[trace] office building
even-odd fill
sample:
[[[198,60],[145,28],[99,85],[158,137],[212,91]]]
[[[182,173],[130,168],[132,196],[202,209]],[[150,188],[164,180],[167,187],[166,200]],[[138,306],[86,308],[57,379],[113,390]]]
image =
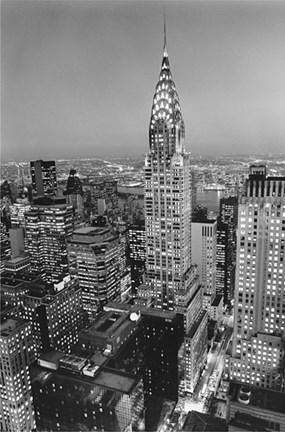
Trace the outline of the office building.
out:
[[[35,161],[30,161],[30,170],[32,182],[32,187],[33,197],[42,196],[46,195],[55,196],[57,191],[56,167],[54,161],[48,161],[39,160]]]
[[[231,239],[229,229],[229,225],[225,223],[221,222],[220,216],[217,222],[217,226],[216,269],[216,290],[218,294],[222,294],[224,297],[224,303],[229,305],[234,295],[235,264],[235,247]]]
[[[205,308],[209,309],[216,294],[216,264],[217,242],[217,221],[208,219],[200,222],[196,221],[191,223],[192,235],[191,239],[192,245],[192,255],[193,263],[197,264],[197,271],[204,289],[204,297],[203,299]]]
[[[21,316],[32,324],[32,332],[36,353],[36,355],[54,349],[69,353],[71,349],[78,341],[78,335],[86,323],[83,312],[81,288],[79,286],[78,281],[72,279],[67,275],[62,281],[52,285],[44,285],[41,280],[37,283],[29,284],[29,288],[23,296],[23,304],[21,312]]]
[[[27,251],[30,254],[31,266],[34,270],[40,272],[43,278],[49,282],[55,282],[61,278],[62,274],[68,274],[67,243],[67,238],[72,234],[73,228],[73,215],[72,206],[66,203],[66,198],[58,198],[45,197],[36,199],[31,207],[30,211],[25,213],[26,225]]]
[[[0,418],[1,430],[8,432],[31,431],[35,429],[35,424],[29,367],[34,358],[34,349],[31,331],[31,324],[17,319],[10,318],[1,320],[0,329],[0,347],[1,365],[0,388],[1,397],[0,410],[1,415]]]
[[[145,225],[144,221],[140,224],[130,224],[128,231],[128,237],[129,257],[131,269],[132,293],[136,294],[138,286],[142,284],[145,271],[146,248],[145,239]]]
[[[233,244],[235,248],[236,244],[236,230],[237,226],[238,206],[238,198],[233,196],[231,197],[225,198],[221,198],[220,201],[220,214],[221,222],[229,226],[229,239]]]
[[[266,166],[252,166],[239,203],[238,212],[236,283],[234,318],[234,326],[232,356],[229,361],[229,379],[265,388],[278,390],[284,387],[284,362],[285,344],[284,340],[285,322],[285,308],[284,289],[285,283],[284,266],[285,230],[285,177],[266,177]]]
[[[153,398],[166,398],[174,401],[178,401],[178,393],[181,369],[179,363],[179,350],[184,338],[184,328],[182,316],[173,312],[150,308],[141,307],[125,303],[111,302],[104,306],[109,319],[109,329],[101,325],[103,318],[98,321],[97,330],[101,328],[101,338],[106,339],[104,344],[93,344],[93,350],[96,345],[104,348],[109,346],[109,354],[108,366],[113,368],[130,372],[143,378],[145,398],[147,402]],[[91,336],[86,335],[85,340],[91,340]]]
[[[30,258],[28,254],[24,254],[16,258],[12,258],[6,261],[5,262],[5,271],[7,271],[12,273],[16,273],[23,270],[29,270],[30,268]]]
[[[166,31],[164,27],[164,44],[162,64],[153,99],[149,129],[149,151],[145,159],[145,226],[146,248],[146,268],[145,283],[137,289],[141,304],[152,304],[155,308],[168,311],[175,311],[183,316],[184,323],[185,339],[181,345],[179,352],[179,388],[183,394],[191,392],[197,383],[198,374],[192,373],[190,369],[194,367],[199,370],[203,367],[204,355],[200,359],[198,365],[191,362],[192,348],[187,341],[187,334],[191,335],[198,322],[204,327],[204,322],[202,307],[202,291],[197,274],[197,267],[192,265],[191,242],[191,182],[190,157],[185,148],[185,129],[177,90],[172,78],[166,44]],[[197,333],[204,347],[201,352],[206,350],[207,342],[203,339],[204,332],[202,328]]]
[[[25,246],[24,229],[20,227],[16,228],[11,228],[9,231],[9,235],[11,250],[11,254],[12,258],[16,258],[21,256],[24,254],[25,250]]]
[[[72,205],[74,213],[74,217],[76,221],[80,222],[80,221],[84,220],[85,216],[82,182],[75,169],[71,169],[69,175],[67,182],[66,189],[64,193],[67,199],[67,202]]]
[[[4,218],[1,217],[0,224],[0,244],[1,252],[0,271],[1,274],[4,271],[5,267],[5,262],[11,258],[11,249],[8,231]]]
[[[11,226],[12,228],[16,228],[21,227],[25,229],[25,213],[29,211],[31,207],[30,203],[25,199],[16,199],[18,200],[14,203],[10,205],[10,210]]]
[[[75,230],[68,242],[68,255],[70,272],[78,277],[80,286],[82,290],[83,306],[91,319],[95,317],[98,310],[100,310],[105,303],[120,296],[120,280],[119,253],[120,247],[118,235],[111,232],[109,228],[99,227],[85,227]]]
[[[132,374],[97,365],[96,359],[64,354],[58,351],[49,353],[39,358],[39,365],[32,368],[31,372],[37,430],[56,430],[69,431],[85,430],[128,431],[144,429],[144,399],[142,378]]]

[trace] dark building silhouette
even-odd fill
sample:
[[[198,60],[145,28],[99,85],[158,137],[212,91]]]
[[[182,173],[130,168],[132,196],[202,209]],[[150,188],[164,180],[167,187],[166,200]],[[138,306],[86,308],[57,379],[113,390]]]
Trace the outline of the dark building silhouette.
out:
[[[56,195],[57,190],[56,167],[54,161],[48,161],[39,160],[35,161],[30,161],[30,170],[32,181],[33,197],[46,195],[50,195],[52,196]]]

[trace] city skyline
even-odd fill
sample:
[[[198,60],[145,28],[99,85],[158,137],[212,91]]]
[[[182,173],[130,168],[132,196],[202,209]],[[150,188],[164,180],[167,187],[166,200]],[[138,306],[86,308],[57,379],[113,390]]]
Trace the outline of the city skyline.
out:
[[[2,159],[60,158],[67,154],[71,157],[134,155],[146,153],[148,148],[147,125],[151,108],[150,102],[160,65],[158,59],[162,50],[163,36],[163,2],[114,2],[56,1],[28,2],[2,1]],[[180,94],[186,129],[186,149],[193,152],[225,154],[248,152],[281,152],[285,136],[283,117],[285,106],[281,98],[284,90],[285,59],[283,18],[285,14],[285,5],[280,2],[177,2],[167,1],[166,6],[168,48],[173,65],[173,75]]]

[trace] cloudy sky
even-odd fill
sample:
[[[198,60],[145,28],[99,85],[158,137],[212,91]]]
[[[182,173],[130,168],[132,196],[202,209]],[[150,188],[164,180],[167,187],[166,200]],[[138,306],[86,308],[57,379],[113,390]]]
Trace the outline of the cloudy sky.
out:
[[[2,0],[1,117],[2,160],[19,159],[143,155],[148,151],[148,128],[152,99],[161,63],[163,39],[163,1],[137,1],[31,0]],[[236,154],[256,152],[285,152],[285,1],[202,1],[176,1],[165,1],[166,8],[168,49],[173,77],[179,93],[186,130],[187,149],[193,153],[212,154]]]

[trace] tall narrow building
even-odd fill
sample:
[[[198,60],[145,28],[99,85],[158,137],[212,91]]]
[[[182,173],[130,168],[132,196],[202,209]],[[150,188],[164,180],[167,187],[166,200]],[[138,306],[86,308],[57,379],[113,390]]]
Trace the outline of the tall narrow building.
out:
[[[184,123],[177,91],[171,73],[165,38],[161,69],[153,100],[149,130],[150,148],[145,160],[145,213],[146,235],[146,281],[151,288],[156,307],[167,310],[173,310],[178,295],[184,295],[187,290],[188,275],[191,265],[191,191],[190,156],[185,151],[184,139],[185,135]]]
[[[191,181],[190,156],[185,150],[185,129],[178,94],[172,77],[166,45],[166,31],[164,31],[164,44],[162,64],[153,100],[149,129],[149,151],[145,159],[145,227],[146,249],[146,272],[145,283],[138,288],[139,301],[146,305],[152,304],[157,309],[168,311],[174,311],[183,316],[184,328],[184,341],[180,347],[178,357],[179,395],[193,393],[206,358],[207,352],[207,312],[202,309],[202,289],[197,272],[197,265],[192,265],[191,252]],[[199,356],[195,355],[199,350]]]
[[[266,177],[266,168],[262,166],[253,166],[240,200],[238,211],[236,283],[232,356],[230,360],[230,379],[277,390],[284,389],[285,319],[285,287],[284,264],[285,232],[285,177]]]

